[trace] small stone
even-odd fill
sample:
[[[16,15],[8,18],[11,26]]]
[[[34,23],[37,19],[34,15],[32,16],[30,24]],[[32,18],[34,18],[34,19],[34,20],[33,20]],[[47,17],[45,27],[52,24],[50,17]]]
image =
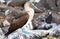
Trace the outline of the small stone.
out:
[[[4,3],[6,1],[4,0],[0,0],[1,3]]]
[[[11,24],[6,20],[4,20],[3,24],[4,26],[9,25]]]

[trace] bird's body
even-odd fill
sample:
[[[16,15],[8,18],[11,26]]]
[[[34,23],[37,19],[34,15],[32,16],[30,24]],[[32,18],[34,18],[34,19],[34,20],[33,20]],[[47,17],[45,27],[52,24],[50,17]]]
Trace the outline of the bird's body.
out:
[[[8,35],[13,32],[19,28],[23,27],[26,23],[29,17],[26,13],[25,15],[22,16],[12,21],[12,22],[9,28],[7,33],[4,35]]]
[[[27,13],[29,16],[29,18],[27,22],[24,26],[25,27],[27,28],[25,29],[33,29],[32,21],[34,14],[34,9],[32,7],[32,3],[31,2],[27,2],[24,7],[25,7],[25,11],[27,11]]]
[[[9,28],[7,33],[4,35],[8,35],[13,32],[19,28],[31,29],[33,29],[32,22],[31,22],[33,18],[34,14],[34,9],[32,9],[30,4],[32,3],[28,2],[24,5],[27,6],[25,8],[26,13],[22,15],[22,16],[18,18],[13,20]],[[27,4],[28,6],[25,5]],[[25,28],[25,27],[26,27],[27,28]]]

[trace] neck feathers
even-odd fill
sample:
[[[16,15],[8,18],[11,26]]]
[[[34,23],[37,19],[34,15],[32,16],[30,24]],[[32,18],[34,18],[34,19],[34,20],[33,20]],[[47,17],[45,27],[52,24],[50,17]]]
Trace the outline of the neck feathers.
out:
[[[32,3],[30,2],[26,2],[25,6],[24,4],[25,12],[26,10],[29,16],[29,20],[32,20],[34,15],[34,9],[30,7],[32,7]]]

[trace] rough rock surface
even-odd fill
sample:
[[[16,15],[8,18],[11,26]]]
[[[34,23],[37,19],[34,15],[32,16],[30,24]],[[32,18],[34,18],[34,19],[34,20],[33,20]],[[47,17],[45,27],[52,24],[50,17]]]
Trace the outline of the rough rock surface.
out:
[[[6,4],[6,5],[10,6],[14,6],[12,7],[17,6],[23,6],[26,1],[29,1],[27,0],[5,0]]]

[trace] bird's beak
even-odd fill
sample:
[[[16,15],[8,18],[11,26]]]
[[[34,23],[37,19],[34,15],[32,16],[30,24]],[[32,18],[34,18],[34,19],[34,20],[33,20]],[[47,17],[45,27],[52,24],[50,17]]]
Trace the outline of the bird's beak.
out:
[[[33,4],[32,3],[32,8],[37,10],[42,11],[42,9],[40,9]]]
[[[32,2],[32,8],[36,9],[37,8]]]

